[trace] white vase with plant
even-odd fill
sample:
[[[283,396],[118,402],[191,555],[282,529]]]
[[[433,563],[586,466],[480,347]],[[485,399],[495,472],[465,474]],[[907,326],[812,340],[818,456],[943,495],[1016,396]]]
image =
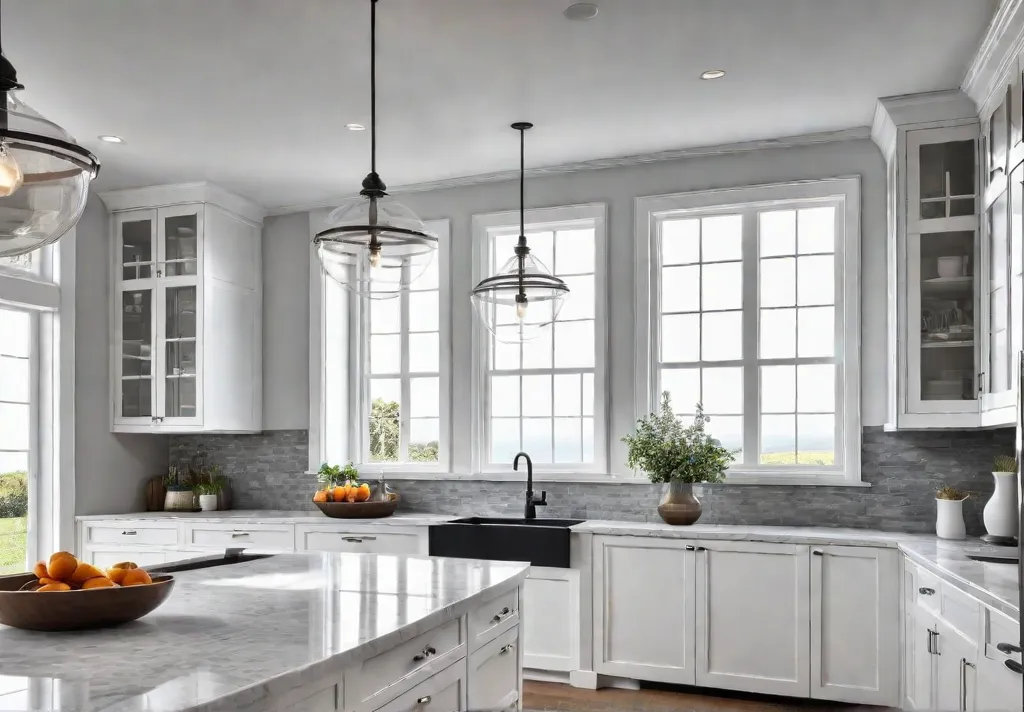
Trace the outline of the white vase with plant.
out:
[[[628,447],[628,466],[644,471],[652,483],[665,483],[664,492],[658,511],[663,520],[670,524],[690,525],[698,520],[702,512],[699,500],[693,494],[691,485],[699,483],[717,483],[723,480],[725,470],[735,458],[734,452],[724,448],[718,440],[705,431],[710,418],[704,415],[701,403],[696,403],[696,415],[692,424],[687,426],[673,413],[669,392],[663,392],[660,411],[638,420],[635,433],[621,438]]]
[[[219,500],[218,498],[221,488],[220,484],[216,482],[205,482],[196,484],[194,490],[198,498],[198,501],[201,511],[217,511]]]
[[[963,502],[969,497],[968,493],[951,486],[943,486],[936,494],[937,515],[936,520],[936,534],[939,538],[957,540],[966,539],[966,530],[963,513]]]
[[[1019,529],[1019,505],[1017,475],[1018,464],[1015,457],[1002,455],[994,458],[992,474],[996,483],[993,494],[986,504],[983,511],[983,520],[988,536],[983,538],[993,543],[1013,544]]]

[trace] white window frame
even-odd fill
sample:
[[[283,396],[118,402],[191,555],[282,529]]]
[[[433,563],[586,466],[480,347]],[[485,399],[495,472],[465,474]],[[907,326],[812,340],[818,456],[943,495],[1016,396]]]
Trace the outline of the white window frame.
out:
[[[341,464],[352,461],[367,479],[377,474],[424,476],[444,474],[450,472],[452,447],[451,436],[451,278],[450,221],[446,219],[424,220],[427,230],[438,235],[439,247],[435,258],[438,262],[439,324],[439,449],[437,463],[362,461],[367,448],[369,401],[368,381],[364,376],[364,365],[368,356],[368,339],[369,309],[365,299],[357,297],[341,286],[330,281],[321,268],[315,249],[311,247],[310,260],[311,292],[310,315],[310,393],[309,472],[315,472],[322,463]],[[339,326],[346,336],[344,348],[339,349],[325,338],[328,318],[336,318],[339,312],[345,316]],[[344,374],[344,378],[328,378],[328,371]],[[407,428],[408,414],[403,413],[403,429]],[[409,374],[403,371],[402,376],[404,389]],[[311,235],[321,228],[311,225]]]
[[[860,176],[844,177],[642,197],[635,199],[636,241],[635,279],[636,283],[635,414],[638,419],[651,412],[660,400],[656,392],[659,334],[659,271],[657,221],[668,216],[691,216],[734,209],[789,207],[798,202],[839,201],[842,205],[841,235],[837,230],[836,258],[839,262],[836,306],[837,332],[836,355],[843,354],[836,375],[841,389],[841,403],[836,403],[836,419],[841,420],[836,448],[843,465],[833,468],[793,465],[762,465],[747,463],[730,468],[726,475],[729,483],[788,485],[796,484],[865,486],[861,479],[860,354]],[[759,408],[758,379],[747,376],[744,387],[744,441],[750,442],[749,429],[759,428]],[[758,263],[744,254],[744,343],[751,338],[751,327],[757,330],[757,319],[746,319],[751,304],[758,304],[758,280],[746,278],[748,262]],[[752,370],[748,357],[743,365],[747,374]]]
[[[608,286],[606,208],[604,202],[567,206],[530,209],[525,211],[526,232],[571,228],[575,222],[580,227],[595,227],[595,328],[594,397],[594,461],[590,463],[538,463],[533,470],[537,475],[556,475],[558,480],[592,479],[596,476],[608,476],[608,393],[607,352],[608,348],[607,303]],[[487,463],[490,439],[490,406],[487,374],[488,332],[474,312],[472,324],[472,433],[471,470],[478,475],[504,475],[512,477],[512,463]],[[476,284],[489,274],[490,252],[490,233],[497,229],[507,229],[513,225],[518,233],[520,218],[518,210],[472,215],[472,283]]]
[[[0,307],[29,312],[32,316],[32,350],[30,364],[31,382],[28,532],[26,542],[28,562],[37,559],[40,552],[74,549],[74,519],[75,464],[74,441],[75,279],[76,240],[74,228],[56,244],[32,254],[38,260],[31,271],[0,265]]]

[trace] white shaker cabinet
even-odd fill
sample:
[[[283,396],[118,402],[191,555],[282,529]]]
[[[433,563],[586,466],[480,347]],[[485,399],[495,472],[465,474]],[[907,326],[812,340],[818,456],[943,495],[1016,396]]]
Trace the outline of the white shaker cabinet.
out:
[[[110,424],[113,432],[160,433],[221,432],[258,432],[262,425],[262,273],[261,226],[264,212],[256,206],[204,183],[111,192],[100,195],[113,214],[111,252]]]
[[[663,540],[645,537],[595,536],[593,562],[594,669],[597,673],[659,682],[695,684],[695,648],[694,546],[677,540]]]
[[[977,649],[972,643],[950,626],[940,619],[936,624],[933,646],[936,661],[935,696],[933,700],[936,709],[945,710],[959,710],[963,712],[973,712],[975,708]]]
[[[811,619],[811,697],[844,702],[896,706],[899,695],[899,554],[898,550],[850,546],[812,546],[810,563]]]
[[[743,542],[700,542],[695,548],[696,658],[696,684],[701,686],[802,697],[809,695],[810,652],[807,626],[810,605],[808,546],[801,545]]]

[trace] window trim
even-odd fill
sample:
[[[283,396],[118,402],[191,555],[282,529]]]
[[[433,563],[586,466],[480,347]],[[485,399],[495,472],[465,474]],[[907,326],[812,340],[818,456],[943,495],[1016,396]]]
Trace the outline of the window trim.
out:
[[[657,220],[667,214],[727,210],[731,205],[746,209],[806,201],[833,199],[843,202],[843,243],[834,253],[842,263],[838,276],[842,298],[843,425],[841,434],[844,460],[842,470],[816,470],[803,466],[762,466],[747,464],[729,469],[726,482],[738,484],[809,485],[861,485],[860,346],[860,176],[843,176],[828,179],[799,181],[641,197],[635,198],[635,290],[634,410],[637,418],[647,415],[657,402],[656,388],[658,359],[656,354],[657,310]]]
[[[437,463],[406,463],[362,462],[366,429],[362,412],[368,392],[364,385],[363,365],[368,355],[363,343],[368,323],[368,311],[361,302],[365,302],[339,286],[349,346],[337,355],[343,358],[337,369],[346,371],[339,397],[345,399],[337,418],[347,436],[336,446],[342,456],[331,459],[327,429],[327,404],[323,388],[327,381],[328,344],[326,337],[326,302],[328,285],[314,246],[310,245],[310,387],[309,472],[316,472],[322,463],[330,461],[335,464],[351,461],[365,472],[366,478],[382,473],[392,477],[400,475],[415,476],[446,474],[450,471],[452,459],[451,424],[451,392],[452,348],[450,219],[423,220],[427,228],[439,236],[438,254],[439,332],[439,429],[440,441]],[[310,224],[311,236],[321,228]]]
[[[529,209],[524,213],[527,231],[535,231],[551,227],[565,228],[568,222],[593,223],[595,231],[595,330],[594,395],[594,462],[587,464],[538,464],[534,470],[536,475],[557,475],[558,480],[589,480],[610,478],[609,472],[608,433],[610,421],[608,414],[608,329],[607,206],[604,202]],[[489,390],[487,386],[487,330],[473,312],[472,317],[471,453],[471,473],[482,478],[513,473],[512,464],[486,463],[489,438]],[[488,231],[519,225],[519,210],[472,215],[472,284],[476,284],[489,273]]]

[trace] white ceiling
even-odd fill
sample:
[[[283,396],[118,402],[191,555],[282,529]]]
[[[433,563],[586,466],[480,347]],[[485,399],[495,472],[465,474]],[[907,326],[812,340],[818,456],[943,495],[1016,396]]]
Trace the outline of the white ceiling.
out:
[[[589,22],[568,22],[560,13],[573,0],[381,0],[378,6],[379,172],[389,185],[396,186],[516,168],[516,137],[507,124],[518,119],[537,123],[527,142],[528,165],[535,166],[841,129],[869,124],[876,97],[957,87],[997,4],[996,0],[599,0],[600,14]],[[28,87],[24,99],[95,151],[103,163],[100,190],[207,179],[271,208],[319,202],[354,193],[368,169],[369,132],[345,131],[345,122],[368,123],[368,0],[8,0],[3,6],[4,49]],[[725,79],[700,82],[698,74],[709,67],[728,70]],[[98,143],[97,134],[121,134],[128,143],[118,147]]]

